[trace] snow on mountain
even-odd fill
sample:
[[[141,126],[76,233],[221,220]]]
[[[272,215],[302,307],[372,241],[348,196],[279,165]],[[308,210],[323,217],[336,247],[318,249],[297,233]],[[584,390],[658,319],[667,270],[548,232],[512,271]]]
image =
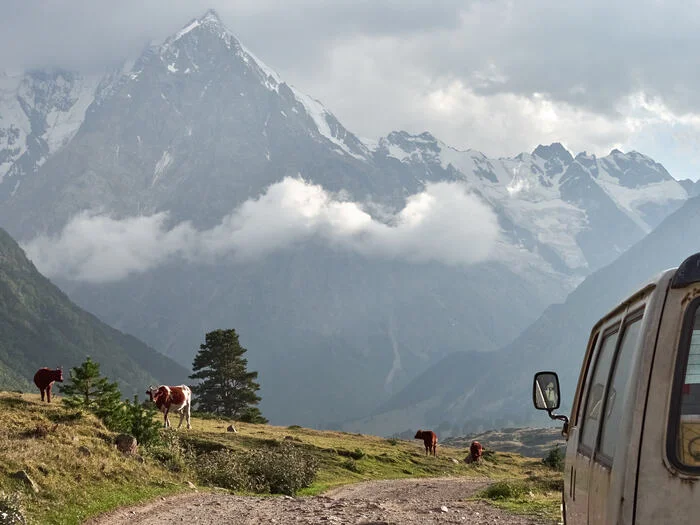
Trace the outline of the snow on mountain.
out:
[[[99,76],[86,77],[73,72],[54,70],[9,74],[0,72],[0,180],[6,177],[13,178],[11,191],[16,191],[22,175],[33,172],[44,163],[46,159],[70,141],[84,120],[87,109],[94,99],[96,88],[100,80]]]
[[[686,201],[689,196],[687,190],[667,172],[663,166],[644,155],[634,151],[625,154],[617,150],[613,150],[608,156],[597,160],[596,165],[598,174],[597,181],[606,192],[628,216],[643,229],[645,233],[649,233],[657,223],[653,214],[650,215],[650,208],[664,206],[670,203]]]
[[[286,84],[274,70],[257,57],[237,39],[221,21],[215,11],[210,10],[203,17],[193,20],[160,46],[159,55],[170,73],[187,75],[199,72],[199,65],[192,60],[191,50],[198,45],[199,34],[203,32],[213,34],[223,41],[228,49],[240,58],[249,68],[252,73],[270,90],[279,93],[282,84],[290,89],[298,104],[292,111],[304,111],[312,119],[319,137],[328,140],[336,146],[335,150],[341,154],[346,154],[356,158],[366,160],[368,152],[365,146],[339,123],[334,115],[315,99]],[[189,39],[187,43],[182,42]]]
[[[615,149],[602,159],[582,152],[574,158],[561,144],[540,145],[531,154],[522,153],[513,158],[490,159],[478,151],[471,150],[461,151],[447,145],[426,132],[419,135],[411,135],[405,132],[393,132],[375,142],[366,142],[367,147],[377,155],[385,155],[408,165],[423,165],[429,168],[438,166],[465,182],[515,225],[532,233],[537,241],[553,250],[569,270],[586,273],[593,266],[579,240],[579,236],[590,229],[593,215],[599,213],[596,201],[600,201],[601,193],[594,196],[580,194],[585,191],[586,183],[575,182],[586,176],[605,193],[615,207],[636,225],[639,237],[649,232],[666,216],[682,204],[690,196],[683,185],[671,177],[663,167],[648,157],[636,152],[625,154]],[[635,238],[628,241],[624,247],[628,247]]]

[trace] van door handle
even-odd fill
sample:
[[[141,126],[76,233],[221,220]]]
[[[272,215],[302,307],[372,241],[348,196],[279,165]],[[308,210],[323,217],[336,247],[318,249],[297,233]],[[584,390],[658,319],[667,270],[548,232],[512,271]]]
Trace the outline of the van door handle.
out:
[[[573,466],[571,467],[570,476],[570,497],[574,502],[575,500],[575,492],[576,474]]]

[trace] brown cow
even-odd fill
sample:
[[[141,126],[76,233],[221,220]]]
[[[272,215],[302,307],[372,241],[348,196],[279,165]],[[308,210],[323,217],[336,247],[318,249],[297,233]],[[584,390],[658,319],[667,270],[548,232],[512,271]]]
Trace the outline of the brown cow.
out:
[[[62,368],[58,368],[53,370],[46,367],[37,370],[34,376],[34,382],[41,392],[41,400],[44,401],[46,394],[46,401],[50,403],[51,401],[51,389],[55,381],[63,382]]]
[[[436,457],[436,452],[438,439],[436,433],[430,430],[418,430],[413,439],[422,439],[424,443],[426,455],[430,453]]]
[[[482,445],[477,441],[473,441],[470,446],[470,453],[464,461],[469,464],[474,462],[479,463],[481,460],[484,449]]]
[[[169,412],[172,409],[180,413],[180,420],[178,428],[182,425],[183,420],[186,416],[187,424],[187,428],[191,429],[190,419],[191,397],[191,390],[187,385],[173,386],[160,385],[159,387],[150,386],[146,393],[156,405],[158,409],[164,413],[164,425],[166,428],[170,427]]]

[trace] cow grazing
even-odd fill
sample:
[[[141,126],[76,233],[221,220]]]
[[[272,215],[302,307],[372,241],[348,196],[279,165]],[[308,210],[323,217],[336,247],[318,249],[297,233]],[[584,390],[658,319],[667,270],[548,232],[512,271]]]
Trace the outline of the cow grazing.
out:
[[[477,441],[473,441],[470,446],[470,451],[469,455],[464,461],[469,464],[474,462],[479,463],[481,460],[484,449],[482,445]]]
[[[52,369],[45,367],[37,371],[34,376],[34,382],[41,392],[41,400],[44,401],[46,394],[46,401],[50,403],[51,401],[51,389],[55,381],[63,382],[62,368]]]
[[[158,409],[164,413],[164,428],[170,427],[169,412],[173,410],[181,414],[178,429],[182,426],[183,418],[187,418],[187,428],[191,429],[190,419],[191,397],[191,391],[189,387],[185,385],[175,386],[169,386],[161,385],[157,387],[150,386],[146,393],[156,405]]]
[[[432,455],[436,456],[437,443],[438,439],[436,433],[430,430],[418,430],[414,438],[415,439],[422,439],[424,443],[426,455],[432,454]]]

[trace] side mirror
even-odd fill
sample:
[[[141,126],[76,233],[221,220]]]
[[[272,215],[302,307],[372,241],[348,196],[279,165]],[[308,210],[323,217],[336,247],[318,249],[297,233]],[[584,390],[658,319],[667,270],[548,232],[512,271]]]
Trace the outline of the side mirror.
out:
[[[554,372],[539,372],[534,376],[533,391],[533,402],[536,409],[551,411],[560,408],[560,388],[557,374]]]
[[[534,378],[533,387],[533,402],[536,409],[541,410],[546,410],[551,419],[563,421],[562,435],[568,439],[569,421],[567,416],[553,413],[553,411],[560,407],[560,388],[557,374],[554,372],[546,371],[536,373]]]

